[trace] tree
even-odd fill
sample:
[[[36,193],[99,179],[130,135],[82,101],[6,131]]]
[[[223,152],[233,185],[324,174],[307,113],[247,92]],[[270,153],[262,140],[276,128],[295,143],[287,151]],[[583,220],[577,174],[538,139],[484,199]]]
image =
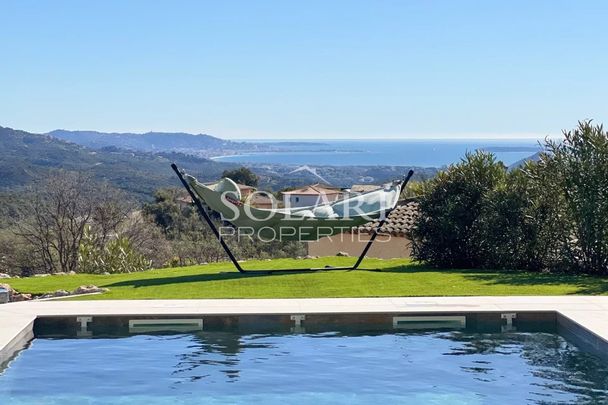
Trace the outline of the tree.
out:
[[[222,173],[222,177],[227,177],[238,183],[239,183],[254,187],[257,187],[259,182],[259,177],[253,172],[249,169],[245,167],[241,167],[233,170],[226,170]]]
[[[95,210],[94,197],[94,188],[90,179],[82,175],[65,172],[59,172],[50,177],[47,181],[34,187],[31,193],[32,197],[29,202],[28,217],[18,223],[18,234],[31,246],[32,254],[47,272],[63,272],[76,271],[78,264],[78,249],[85,231],[85,226],[91,219]]]
[[[147,262],[141,254],[150,243],[146,242],[155,234],[148,228],[137,226],[136,205],[127,198],[124,192],[114,189],[107,184],[93,182],[89,176],[62,171],[54,174],[43,182],[36,184],[30,191],[31,198],[22,218],[16,225],[16,234],[28,249],[29,254],[26,260],[22,260],[21,267],[31,268],[24,273],[39,272],[65,272],[90,270],[92,260],[82,260],[94,256],[93,252],[105,252],[103,258],[106,263],[115,263],[109,269],[122,268],[129,263],[136,264],[130,272],[141,268],[141,263]],[[120,252],[120,257],[112,257]]]
[[[189,206],[182,208],[177,201],[186,195],[181,189],[173,188],[163,188],[155,191],[154,196],[154,202],[146,203],[143,208],[143,212],[149,216],[170,238],[183,231],[186,218],[192,214],[193,208]]]
[[[120,233],[124,224],[129,221],[132,214],[138,209],[138,205],[128,197],[126,193],[111,186],[107,183],[95,183],[91,201],[92,207],[92,214],[90,223],[93,231],[97,234],[101,245],[105,245],[108,241]]]
[[[563,253],[572,268],[589,273],[608,274],[608,135],[601,125],[593,125],[590,120],[580,122],[577,128],[571,131],[564,131],[564,138],[562,142],[547,141],[548,154],[540,161],[555,183],[564,207],[560,220],[564,227],[562,238],[564,249]]]

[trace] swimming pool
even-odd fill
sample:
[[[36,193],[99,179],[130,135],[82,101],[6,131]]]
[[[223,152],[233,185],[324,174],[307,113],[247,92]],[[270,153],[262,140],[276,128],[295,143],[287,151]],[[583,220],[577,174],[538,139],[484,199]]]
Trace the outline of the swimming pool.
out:
[[[313,403],[317,404],[424,403],[467,404],[607,402],[608,398],[608,362],[582,350],[559,335],[553,318],[536,318],[505,326],[504,322],[483,320],[470,316],[394,317],[392,325],[381,322],[321,322],[316,324],[296,321],[297,326],[289,326],[264,318],[253,318],[248,322],[204,322],[194,319],[100,319],[79,325],[72,320],[43,319],[37,322],[34,339],[29,347],[13,359],[0,376],[0,398],[11,404],[134,404]]]

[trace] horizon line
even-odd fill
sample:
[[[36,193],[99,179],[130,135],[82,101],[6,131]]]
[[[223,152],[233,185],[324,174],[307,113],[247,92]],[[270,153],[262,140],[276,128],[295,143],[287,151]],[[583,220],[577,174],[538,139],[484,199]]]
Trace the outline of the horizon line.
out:
[[[182,130],[123,130],[119,131],[113,130],[81,129],[73,129],[57,128],[45,131],[33,131],[20,128],[7,127],[16,130],[20,130],[36,134],[47,135],[54,131],[83,132],[94,132],[102,134],[110,134],[121,135],[125,134],[142,135],[153,133],[178,134],[185,134],[195,136],[205,135],[214,137],[219,139],[242,142],[265,141],[281,141],[286,142],[309,141],[359,140],[376,141],[417,140],[542,140],[548,138],[559,138],[563,137],[563,132],[558,135],[547,133],[543,134],[522,132],[516,133],[489,133],[485,134],[478,131],[467,134],[460,133],[454,134],[405,135],[395,136],[388,135],[374,136],[367,136],[353,135],[353,136],[333,134],[300,135],[298,136],[291,135],[246,136],[239,135],[233,136],[223,136],[205,132]]]

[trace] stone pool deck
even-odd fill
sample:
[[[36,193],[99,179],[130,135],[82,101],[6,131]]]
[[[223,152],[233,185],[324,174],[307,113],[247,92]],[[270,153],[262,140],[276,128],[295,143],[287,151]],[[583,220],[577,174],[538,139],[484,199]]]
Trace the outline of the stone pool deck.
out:
[[[13,303],[0,305],[0,365],[11,358],[15,352],[25,347],[32,338],[34,321],[39,317],[93,316],[190,316],[307,315],[374,314],[410,315],[499,312],[497,313],[552,312],[575,335],[597,351],[608,353],[608,296],[503,296],[499,297],[434,297],[356,298],[292,299],[216,299],[194,300],[136,300],[92,301],[41,301]]]

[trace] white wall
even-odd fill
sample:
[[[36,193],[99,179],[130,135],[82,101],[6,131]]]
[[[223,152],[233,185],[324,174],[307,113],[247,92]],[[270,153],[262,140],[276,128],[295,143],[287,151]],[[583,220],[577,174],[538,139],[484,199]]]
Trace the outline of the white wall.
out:
[[[317,195],[305,195],[283,194],[283,202],[285,206],[294,207],[300,207],[313,206],[325,202],[329,202],[337,200],[340,196],[340,194],[336,194],[326,195],[321,198]]]
[[[299,207],[312,206],[318,204],[318,196],[314,195],[293,195],[289,194],[284,196],[284,201],[285,206],[294,207]]]

